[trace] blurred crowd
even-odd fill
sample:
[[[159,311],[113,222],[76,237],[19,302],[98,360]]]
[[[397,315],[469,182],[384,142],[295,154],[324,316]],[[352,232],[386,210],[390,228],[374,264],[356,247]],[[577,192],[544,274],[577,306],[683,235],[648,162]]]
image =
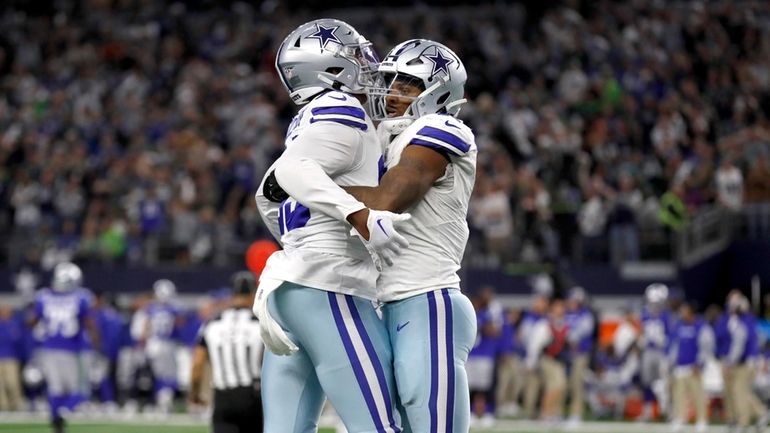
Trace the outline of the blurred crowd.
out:
[[[770,6],[766,2],[595,2],[574,0],[526,10],[522,5],[484,4],[471,7],[344,9],[333,13],[362,30],[381,54],[400,41],[416,37],[434,38],[456,50],[469,70],[468,103],[460,115],[475,131],[480,150],[478,179],[473,201],[471,251],[490,263],[568,259],[622,262],[654,255],[705,206],[717,205],[744,216],[747,236],[770,238]],[[253,239],[267,236],[250,199],[266,167],[281,152],[286,125],[295,111],[273,71],[274,54],[283,34],[316,14],[277,2],[174,3],[87,1],[56,1],[49,11],[26,11],[9,5],[0,9],[0,191],[0,262],[18,266],[30,263],[46,267],[63,260],[133,263],[233,263]]]

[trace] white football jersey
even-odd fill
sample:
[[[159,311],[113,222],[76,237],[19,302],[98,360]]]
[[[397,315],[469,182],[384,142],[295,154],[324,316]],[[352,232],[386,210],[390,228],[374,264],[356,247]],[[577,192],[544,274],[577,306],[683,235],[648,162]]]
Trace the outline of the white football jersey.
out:
[[[399,300],[440,288],[459,288],[460,279],[457,273],[464,253],[469,233],[466,219],[469,203],[475,180],[476,170],[477,148],[472,131],[458,119],[447,115],[432,114],[419,118],[403,132],[391,140],[386,131],[382,128],[377,132],[385,146],[385,163],[387,168],[396,166],[404,149],[409,145],[419,145],[432,148],[447,156],[450,161],[443,176],[439,178],[420,201],[407,211],[413,216],[409,221],[399,224],[398,230],[411,244],[395,260],[393,266],[384,268],[378,280],[378,296],[381,301],[387,302]]]
[[[377,186],[381,148],[374,126],[357,99],[345,93],[332,91],[319,96],[300,110],[289,126],[286,138],[286,150],[267,173],[276,168],[276,177],[287,192],[294,192],[294,196],[279,204],[269,202],[263,197],[261,184],[255,198],[261,214],[272,234],[278,237],[284,249],[275,253],[269,258],[260,279],[286,281],[323,290],[353,295],[375,300],[377,272],[366,249],[358,238],[350,234],[351,226],[345,221],[346,215],[366,207],[342,190],[340,186]],[[283,163],[283,178],[278,177]]]

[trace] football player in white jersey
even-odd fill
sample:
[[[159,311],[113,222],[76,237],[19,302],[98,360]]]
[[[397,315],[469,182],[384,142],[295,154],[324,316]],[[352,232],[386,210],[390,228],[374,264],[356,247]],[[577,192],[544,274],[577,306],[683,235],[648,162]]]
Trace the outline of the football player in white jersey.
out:
[[[475,180],[477,149],[472,131],[455,117],[462,103],[467,74],[458,56],[444,45],[428,40],[417,39],[404,42],[392,49],[379,66],[386,88],[371,90],[372,99],[379,102],[380,123],[378,133],[384,146],[386,171],[377,187],[345,188],[370,207],[398,212],[409,212],[413,218],[398,227],[411,246],[395,259],[392,267],[382,269],[378,282],[378,297],[384,304],[382,308],[394,355],[394,370],[400,399],[406,411],[409,426],[416,433],[468,432],[470,419],[469,393],[465,364],[476,337],[476,318],[471,302],[460,290],[459,268],[469,234],[466,220],[468,205]]]
[[[301,25],[282,42],[275,61],[281,80],[295,103],[305,105],[293,119],[286,135],[286,150],[270,169],[257,194],[257,204],[269,228],[280,240],[284,248],[270,256],[260,279],[254,310],[260,321],[263,342],[271,352],[264,355],[262,386],[266,433],[314,432],[326,395],[330,399],[349,432],[401,432],[396,406],[390,345],[387,332],[374,307],[379,262],[388,265],[408,242],[392,227],[410,216],[372,210],[343,190],[340,185],[377,185],[381,149],[373,123],[361,103],[366,100],[366,88],[375,83],[377,59],[368,41],[349,25],[338,20],[322,19]]]

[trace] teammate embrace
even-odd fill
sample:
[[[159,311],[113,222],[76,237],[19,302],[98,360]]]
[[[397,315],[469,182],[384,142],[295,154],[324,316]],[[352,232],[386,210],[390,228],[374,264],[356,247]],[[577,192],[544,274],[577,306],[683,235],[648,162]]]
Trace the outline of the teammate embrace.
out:
[[[254,308],[267,349],[263,367],[264,432],[315,432],[323,402],[328,396],[350,433],[406,431],[440,433],[469,431],[470,409],[465,364],[476,334],[475,314],[469,300],[461,293],[458,272],[468,236],[466,216],[475,178],[477,149],[472,131],[457,119],[467,76],[462,62],[447,46],[418,38],[398,44],[380,63],[369,42],[351,26],[335,19],[321,19],[301,25],[282,42],[275,62],[281,80],[295,103],[303,106],[287,130],[285,150],[263,179],[255,198],[262,218],[284,248],[271,256],[262,274]]]

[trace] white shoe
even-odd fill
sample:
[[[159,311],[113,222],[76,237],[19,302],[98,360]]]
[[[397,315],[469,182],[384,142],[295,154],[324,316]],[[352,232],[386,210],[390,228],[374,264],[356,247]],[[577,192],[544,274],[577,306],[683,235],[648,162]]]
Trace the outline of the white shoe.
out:
[[[480,418],[476,415],[473,412],[470,417],[470,426],[475,427],[480,425]]]
[[[673,432],[681,432],[683,429],[683,422],[679,420],[675,420],[671,422],[670,426],[670,430]]]
[[[499,418],[512,417],[516,417],[520,410],[519,406],[515,403],[507,403],[500,406],[497,411],[497,417]]]
[[[760,417],[757,421],[755,425],[757,432],[762,433],[770,421],[770,413],[766,412],[765,414]]]
[[[706,421],[700,421],[695,425],[695,429],[697,433],[704,433],[708,431],[708,425]]]
[[[582,423],[582,419],[580,417],[576,416],[572,416],[565,422],[564,427],[567,430],[575,430],[579,428]]]

